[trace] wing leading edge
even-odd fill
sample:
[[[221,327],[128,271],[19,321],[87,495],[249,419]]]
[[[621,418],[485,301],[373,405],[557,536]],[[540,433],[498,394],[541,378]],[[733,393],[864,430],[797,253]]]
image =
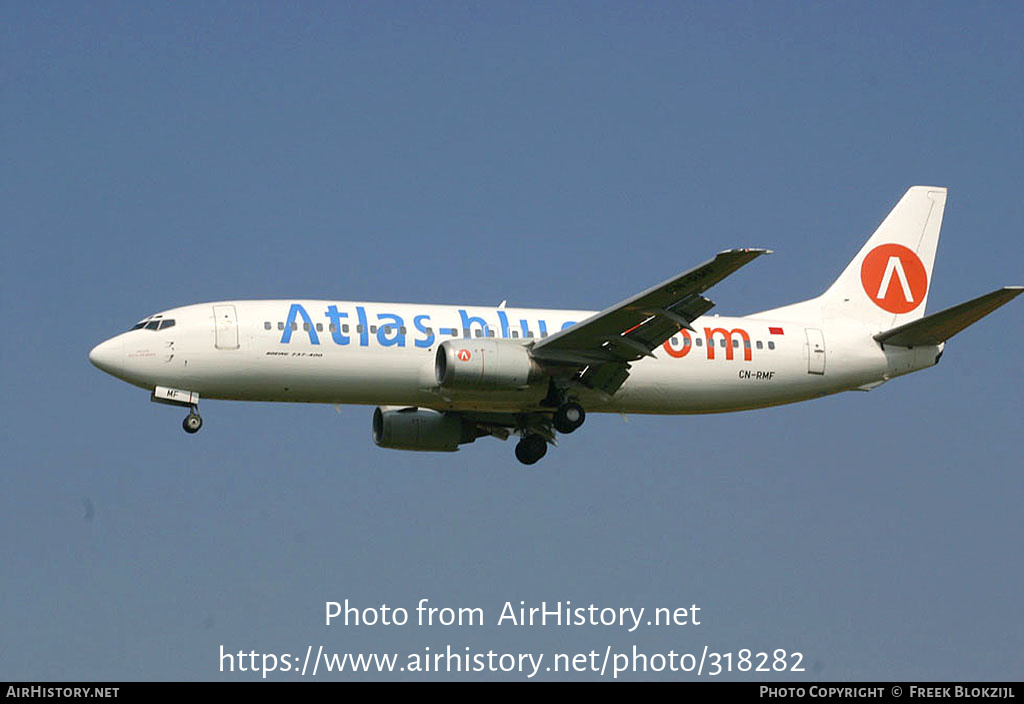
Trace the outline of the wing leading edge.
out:
[[[533,357],[542,363],[582,368],[578,380],[585,385],[611,395],[619,388],[628,376],[631,362],[653,355],[654,350],[682,328],[691,329],[690,323],[713,307],[714,303],[700,294],[760,255],[771,253],[766,249],[734,249],[719,253],[713,259],[614,305],[567,329],[554,334],[537,343],[532,350]]]

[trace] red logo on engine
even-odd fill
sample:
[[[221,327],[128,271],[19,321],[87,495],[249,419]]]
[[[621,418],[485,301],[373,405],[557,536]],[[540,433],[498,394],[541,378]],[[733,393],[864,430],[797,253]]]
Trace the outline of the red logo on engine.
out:
[[[886,311],[897,314],[910,312],[920,305],[927,291],[928,284],[926,270],[919,257],[907,247],[897,244],[883,244],[870,251],[863,261],[861,269],[861,280],[865,291],[874,303]]]
[[[470,360],[471,356],[469,350],[465,349],[461,349],[456,352],[456,356],[460,361],[465,362]]]

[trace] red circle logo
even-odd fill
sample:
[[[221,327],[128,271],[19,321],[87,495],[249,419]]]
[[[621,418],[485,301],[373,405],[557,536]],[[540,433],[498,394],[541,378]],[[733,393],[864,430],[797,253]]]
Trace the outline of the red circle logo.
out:
[[[469,361],[471,357],[469,350],[465,349],[461,349],[457,351],[456,355],[458,359],[463,362]]]
[[[864,259],[861,268],[861,279],[863,287],[869,298],[882,309],[897,314],[910,312],[918,307],[924,299],[928,287],[927,274],[924,266],[919,257],[907,247],[897,244],[883,244],[871,250]]]

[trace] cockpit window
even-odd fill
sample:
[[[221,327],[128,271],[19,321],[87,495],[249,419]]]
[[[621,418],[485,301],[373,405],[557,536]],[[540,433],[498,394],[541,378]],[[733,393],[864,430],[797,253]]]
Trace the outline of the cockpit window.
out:
[[[163,330],[175,326],[175,319],[162,319],[162,315],[152,316],[141,321],[132,326],[130,330],[146,329],[149,330]]]

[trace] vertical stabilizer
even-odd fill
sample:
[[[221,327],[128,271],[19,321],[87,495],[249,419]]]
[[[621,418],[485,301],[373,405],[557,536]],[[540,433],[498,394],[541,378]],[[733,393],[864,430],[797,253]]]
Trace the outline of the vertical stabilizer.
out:
[[[914,186],[908,190],[835,282],[819,299],[825,317],[855,318],[881,331],[919,319],[924,315],[947,193],[944,187]]]

